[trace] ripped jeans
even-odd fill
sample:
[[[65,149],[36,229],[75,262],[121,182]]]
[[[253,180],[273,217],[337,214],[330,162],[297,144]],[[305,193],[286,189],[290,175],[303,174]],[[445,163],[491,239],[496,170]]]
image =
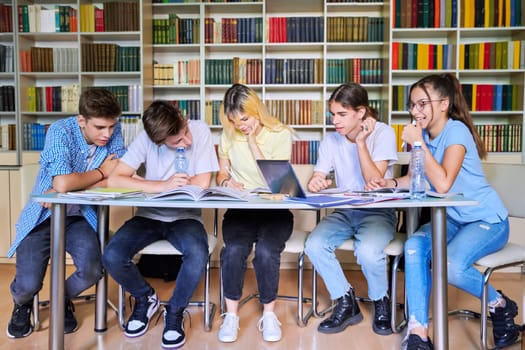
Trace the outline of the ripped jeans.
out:
[[[472,265],[479,259],[504,247],[508,240],[509,234],[509,225],[508,218],[500,222],[491,224],[484,221],[478,221],[465,224],[456,222],[447,217],[447,261],[448,283],[474,296],[481,298],[482,292],[482,274]],[[409,316],[409,329],[419,326],[428,327],[428,315],[431,286],[431,275],[430,264],[432,251],[431,246],[431,222],[420,227],[405,243],[405,278]],[[494,301],[500,296],[493,287],[489,284],[488,295],[488,302]]]

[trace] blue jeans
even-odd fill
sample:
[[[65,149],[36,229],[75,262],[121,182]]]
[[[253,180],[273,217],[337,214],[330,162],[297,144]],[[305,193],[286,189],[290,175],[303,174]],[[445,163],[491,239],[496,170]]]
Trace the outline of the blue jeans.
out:
[[[339,209],[323,218],[309,236],[305,245],[305,251],[314,267],[323,279],[332,299],[337,299],[343,296],[349,289],[350,285],[345,276],[342,268],[335,254],[335,250],[348,239],[355,238],[355,248],[354,253],[368,283],[368,295],[373,300],[378,300],[385,296],[388,290],[388,283],[386,255],[383,251],[388,244],[393,239],[396,219],[394,209]]]
[[[72,257],[76,270],[67,279],[65,285],[65,295],[68,300],[78,295],[83,291],[95,284],[102,276],[100,245],[97,234],[82,216],[67,216],[65,224],[65,250]],[[16,304],[24,304],[30,302],[42,287],[45,274],[50,256],[50,218],[35,227],[32,231],[21,243],[16,250],[16,268],[15,277],[11,284],[11,293]]]
[[[246,260],[255,245],[255,255],[253,263],[259,290],[261,304],[268,304],[276,299],[278,290],[281,253],[284,249],[285,243],[291,235],[293,228],[293,214],[287,210],[237,210],[229,209],[224,216],[222,230],[225,245],[221,253],[221,271],[223,283],[224,296],[231,300],[237,300],[241,298],[247,264]]]
[[[126,222],[116,233],[112,238],[106,248],[103,255],[103,265],[116,282],[136,298],[148,295],[152,289],[151,285],[146,281],[132,260],[135,255],[146,246],[160,240],[167,240],[178,250],[182,253],[182,263],[176,281],[176,285],[168,304],[174,311],[187,306],[204,272],[209,257],[207,234],[201,222],[193,219],[178,220],[171,222],[164,222],[143,217],[135,216]]]
[[[504,247],[509,238],[509,226],[508,219],[499,223],[491,224],[484,221],[478,221],[466,224],[459,223],[447,218],[447,260],[448,282],[458,288],[481,299],[482,291],[482,274],[473,266],[475,261]],[[405,243],[405,279],[410,322],[417,321],[422,327],[428,327],[428,310],[432,282],[431,278],[430,263],[432,254],[431,233],[432,229],[431,222],[420,227]],[[489,285],[488,301],[495,301],[499,295],[493,287]]]

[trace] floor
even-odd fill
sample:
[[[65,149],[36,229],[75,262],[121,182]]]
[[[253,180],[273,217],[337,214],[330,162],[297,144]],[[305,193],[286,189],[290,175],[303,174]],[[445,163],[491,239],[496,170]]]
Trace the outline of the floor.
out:
[[[240,330],[238,342],[228,344],[218,343],[217,334],[221,321],[218,311],[214,317],[211,332],[205,332],[203,327],[202,310],[195,307],[189,308],[190,316],[185,323],[187,339],[184,349],[215,349],[219,350],[250,349],[286,349],[309,350],[323,349],[338,350],[368,349],[381,350],[399,350],[404,333],[385,336],[376,335],[371,328],[373,310],[371,304],[361,303],[361,309],[364,315],[364,321],[348,328],[342,333],[330,335],[320,334],[316,329],[321,320],[312,318],[305,328],[298,327],[295,320],[296,305],[292,302],[279,301],[276,312],[283,326],[283,339],[276,343],[265,343],[256,327],[260,314],[260,305],[254,300],[240,308]],[[94,333],[94,304],[89,302],[76,302],[76,315],[81,327],[77,332],[65,336],[65,348],[74,350],[101,349],[159,349],[163,324],[162,316],[156,324],[156,318],[145,335],[136,339],[130,339],[124,336],[119,328],[116,315],[113,311],[108,310],[108,330],[100,334]],[[450,350],[479,349],[479,321],[450,316],[449,324]],[[13,340],[4,335],[0,339],[0,349],[48,349],[49,310],[45,307],[41,312],[42,329],[26,338]],[[493,283],[519,304],[520,308],[517,320],[525,323],[523,309],[525,305],[525,275],[517,273],[498,273],[493,276]],[[12,303],[9,291],[9,285],[14,273],[14,265],[0,264],[0,310],[4,310],[0,316],[0,329],[5,330],[12,311]],[[449,310],[458,307],[479,310],[479,300],[449,286]],[[296,287],[296,275],[293,269],[283,269],[281,275],[280,294],[293,294]],[[347,271],[348,278],[354,286],[358,295],[366,295],[366,284],[360,271]],[[157,279],[150,279],[161,298],[168,299],[174,284]],[[211,269],[211,288],[212,301],[218,302],[218,269]],[[250,293],[257,291],[253,270],[249,270],[246,277],[245,292]],[[321,305],[328,305],[328,295],[321,281],[319,291]],[[116,302],[116,285],[110,278],[109,287],[109,298]],[[46,299],[50,282],[46,279],[40,299]],[[525,349],[524,345],[516,344],[506,349],[513,350]],[[195,294],[196,299],[203,296],[203,288],[199,287]],[[306,273],[306,277],[309,282],[312,273]]]

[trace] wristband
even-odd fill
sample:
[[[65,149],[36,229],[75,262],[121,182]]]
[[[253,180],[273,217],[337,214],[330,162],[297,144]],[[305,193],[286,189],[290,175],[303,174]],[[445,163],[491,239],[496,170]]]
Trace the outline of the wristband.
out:
[[[97,170],[102,176],[102,179],[100,180],[104,180],[105,179],[105,175],[104,174],[100,168],[96,168],[93,170]]]
[[[396,179],[394,178],[392,178],[392,179],[394,183],[394,188],[397,188],[398,187],[398,183]]]

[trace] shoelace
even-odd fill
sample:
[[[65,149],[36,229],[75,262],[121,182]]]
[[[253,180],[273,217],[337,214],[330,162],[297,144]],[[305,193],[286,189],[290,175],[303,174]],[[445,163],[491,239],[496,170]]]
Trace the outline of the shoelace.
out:
[[[259,321],[258,322],[258,327],[259,331],[263,331],[263,328],[269,328],[274,329],[272,328],[277,328],[282,325],[275,315],[267,315],[262,317],[261,317]]]
[[[172,317],[167,308],[165,306],[164,313],[159,313],[156,320],[155,325],[158,324],[159,319],[163,314],[165,317],[166,327],[169,329],[175,329],[176,319],[180,319],[179,323],[180,321],[181,328],[184,328],[183,323],[184,315],[186,314],[189,322],[189,326],[191,329],[191,314],[186,310],[185,310],[181,313],[177,313],[173,316]]]
[[[219,315],[224,318],[224,321],[221,327],[221,328],[224,327],[234,329],[238,329],[238,323],[233,316],[229,316],[225,313]]]
[[[29,305],[25,304],[17,308],[13,313],[13,324],[18,324],[25,323],[27,318],[30,313],[31,308]]]
[[[65,311],[66,315],[71,316],[72,316],[74,311],[75,311],[75,307],[73,303],[71,301],[67,301],[69,302],[66,302],[66,306]]]
[[[130,319],[139,320],[145,323],[146,323],[146,319],[143,318],[146,317],[148,307],[149,299],[149,295],[148,297],[144,297],[138,298],[135,299],[135,305],[131,316]]]
[[[389,319],[389,313],[388,304],[387,306],[388,301],[386,301],[383,299],[374,303],[375,309],[375,314],[378,315],[378,319]]]

